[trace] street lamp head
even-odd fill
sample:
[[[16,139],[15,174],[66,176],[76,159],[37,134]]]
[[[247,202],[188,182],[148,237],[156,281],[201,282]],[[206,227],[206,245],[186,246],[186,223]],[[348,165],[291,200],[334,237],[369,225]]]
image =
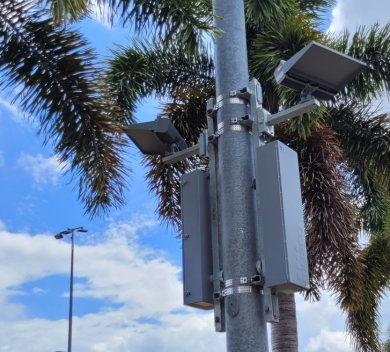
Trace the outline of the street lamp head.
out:
[[[81,229],[83,228],[76,230],[79,232],[83,232],[84,233],[89,232],[85,229]]]
[[[312,42],[287,61],[282,61],[274,73],[277,83],[283,86],[296,90],[304,91],[306,89],[310,90],[309,94],[318,99],[327,101],[332,99],[337,94],[365,68],[366,64],[349,56],[340,53],[316,42]]]
[[[62,239],[63,237],[64,236],[60,233],[61,234],[58,234],[54,236],[56,240],[57,239]]]
[[[135,124],[130,125],[126,127],[125,131],[128,136],[139,149],[143,153],[147,155],[160,155],[164,156],[168,153],[180,151],[185,149],[188,147],[186,143],[169,119],[158,116],[155,121]]]

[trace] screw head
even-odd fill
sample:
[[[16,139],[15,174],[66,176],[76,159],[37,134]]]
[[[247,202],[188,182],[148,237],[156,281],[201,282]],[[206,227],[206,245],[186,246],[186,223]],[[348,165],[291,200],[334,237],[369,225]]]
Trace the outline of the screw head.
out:
[[[219,317],[215,317],[215,319],[214,319],[217,324],[220,320],[220,318]]]

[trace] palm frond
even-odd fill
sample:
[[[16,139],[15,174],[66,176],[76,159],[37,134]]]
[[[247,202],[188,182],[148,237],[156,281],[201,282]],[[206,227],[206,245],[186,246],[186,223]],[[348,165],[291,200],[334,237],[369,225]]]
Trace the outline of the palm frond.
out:
[[[171,165],[164,164],[159,156],[144,156],[144,165],[150,169],[146,176],[148,183],[150,192],[154,193],[158,199],[158,205],[157,212],[162,223],[173,226],[176,230],[180,230],[181,226],[180,187],[180,177],[185,173],[198,168],[205,168],[208,162],[197,157],[193,157]],[[200,134],[203,129],[207,128],[206,109],[206,102],[215,92],[214,81],[205,84],[179,89],[175,94],[176,100],[170,103],[163,104],[161,110],[161,116],[170,119],[178,131],[185,139],[188,145],[191,146],[198,143],[198,139]]]
[[[381,187],[376,180],[376,177],[372,169],[366,170],[359,164],[354,167],[353,183],[354,189],[353,194],[360,209],[360,217],[363,229],[368,233],[372,234],[383,231],[384,222],[387,216],[388,209],[390,209],[390,200],[388,196],[388,192]]]
[[[49,4],[53,17],[56,22],[65,23],[68,19],[72,22],[78,21],[89,15],[92,11],[94,6],[100,7],[100,11],[106,16],[108,21],[113,25],[116,18],[120,20],[123,26],[133,26],[137,34],[146,34],[148,37],[155,36],[169,43],[173,39],[178,42],[189,55],[196,55],[205,45],[204,38],[209,37],[213,38],[222,36],[222,33],[213,23],[214,18],[220,19],[213,15],[212,6],[212,0],[98,0],[94,1],[90,0],[41,0]]]
[[[361,288],[364,293],[364,298],[361,302],[361,307],[351,306],[343,307],[347,314],[347,330],[351,337],[355,348],[359,352],[375,351],[380,351],[379,328],[378,321],[380,316],[379,309],[380,302],[390,281],[390,228],[387,224],[386,230],[371,237],[370,243],[362,252],[359,259],[365,267],[363,285]]]
[[[390,23],[382,27],[377,23],[369,28],[362,26],[352,35],[347,31],[340,36],[330,35],[324,41],[326,45],[338,51],[351,56],[366,63],[367,67],[348,85],[343,96],[366,102],[379,97],[385,92],[389,96],[390,86]]]
[[[90,14],[92,10],[91,8],[94,3],[90,0],[39,0],[39,2],[45,3],[45,5],[49,6],[52,16],[54,22],[57,23],[75,22],[84,18]]]
[[[386,113],[380,113],[377,111],[372,111],[369,106],[363,105],[353,101],[341,101],[337,105],[330,108],[324,116],[325,120],[336,132],[342,149],[348,163],[352,168],[359,167],[363,171],[358,171],[364,181],[367,177],[367,173],[371,170],[372,174],[375,175],[376,187],[390,192],[390,116]]]
[[[280,20],[286,16],[291,15],[296,13],[297,8],[297,4],[295,0],[244,0],[245,12],[245,18],[247,23],[250,23],[263,29],[265,25],[273,20],[278,19]]]
[[[37,10],[32,1],[4,1],[0,9],[0,67],[1,77],[0,84],[3,88],[22,87],[14,102],[19,102],[20,108],[28,114],[38,118],[40,123],[40,131],[45,137],[45,143],[53,141],[55,152],[62,162],[70,162],[69,172],[78,180],[79,197],[85,204],[86,211],[92,215],[106,212],[110,206],[118,207],[124,203],[123,191],[126,186],[125,177],[129,170],[123,163],[124,148],[127,144],[121,137],[122,127],[113,120],[112,116],[117,114],[116,108],[110,105],[105,91],[95,83],[100,71],[94,64],[96,60],[95,54],[88,44],[78,32],[64,30],[57,27],[47,18],[46,13]]]
[[[358,231],[357,210],[349,193],[349,186],[346,169],[342,162],[342,153],[335,134],[328,126],[324,125],[320,128],[312,126],[310,135],[305,139],[286,133],[286,126],[280,127],[276,130],[276,138],[298,152],[300,169],[302,196],[307,235],[307,245],[310,276],[312,287],[307,298],[318,299],[318,287],[323,288],[328,287],[335,291],[343,291],[343,300],[342,305],[349,304],[358,305],[361,299],[360,287],[362,278],[362,269],[355,257],[359,252],[357,235]]]
[[[387,338],[385,342],[383,343],[382,347],[381,352],[390,352],[390,326],[387,331]]]
[[[105,76],[105,81],[115,99],[115,104],[119,106],[122,110],[124,123],[135,123],[134,113],[137,105],[142,99],[154,93],[158,98],[165,97],[174,99],[176,90],[180,87],[185,86],[189,87],[208,82],[213,79],[214,71],[214,63],[207,51],[190,59],[186,54],[174,45],[168,47],[156,42],[149,43],[148,41],[133,40],[133,47],[125,48],[119,45],[117,49],[112,51],[113,57],[107,63],[108,67]]]
[[[250,76],[257,78],[262,85],[265,105],[269,109],[271,113],[276,113],[280,105],[287,100],[292,101],[285,96],[281,96],[282,91],[293,95],[295,99],[299,99],[299,95],[294,91],[284,88],[276,84],[274,76],[274,72],[281,60],[287,60],[312,41],[320,41],[322,36],[321,32],[317,30],[317,25],[306,16],[300,15],[298,16],[289,16],[280,21],[275,21],[267,25],[261,32],[257,34],[250,47],[249,56],[249,68]]]
[[[297,0],[300,12],[307,14],[308,14],[314,19],[322,19],[322,14],[324,14],[328,9],[333,7],[337,1],[333,0]]]

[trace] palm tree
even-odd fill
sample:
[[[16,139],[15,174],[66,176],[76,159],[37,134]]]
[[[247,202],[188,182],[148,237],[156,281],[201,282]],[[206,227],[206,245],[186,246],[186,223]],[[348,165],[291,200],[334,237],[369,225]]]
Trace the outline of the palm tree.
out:
[[[73,22],[88,16],[95,2],[88,0],[63,0],[59,1],[27,0],[14,1],[0,0],[0,70],[1,74],[0,87],[10,90],[16,87],[21,90],[13,101],[29,116],[37,116],[40,124],[39,133],[45,135],[45,143],[52,142],[54,151],[76,183],[80,201],[84,203],[86,212],[93,216],[106,213],[110,207],[120,207],[125,204],[124,191],[128,186],[127,180],[131,171],[125,164],[127,140],[122,137],[123,126],[120,122],[124,112],[119,109],[109,91],[99,79],[102,68],[94,51],[80,33],[65,26],[68,22]],[[202,46],[202,35],[220,36],[219,30],[212,25],[211,2],[206,0],[193,1],[185,0],[177,1],[176,5],[170,1],[157,1],[101,0],[97,3],[102,6],[109,5],[107,16],[113,21],[114,16],[118,16],[125,25],[132,23],[139,31],[144,27],[154,31],[157,36],[162,38],[164,32],[166,43],[172,37],[186,43],[187,55],[197,55]]]
[[[78,182],[79,197],[85,205],[86,212],[92,215],[104,213],[112,206],[117,207],[124,204],[123,192],[127,184],[126,177],[130,171],[124,164],[125,149],[127,142],[121,136],[123,127],[113,119],[118,112],[112,104],[107,90],[103,86],[96,83],[100,73],[95,52],[79,32],[69,30],[56,26],[45,11],[41,9],[31,0],[21,1],[10,1],[0,0],[0,69],[1,75],[0,86],[11,89],[17,87],[21,90],[14,100],[28,116],[34,115],[40,122],[39,132],[45,136],[45,143],[52,142],[54,151],[62,162],[68,165],[67,169]]]
[[[389,27],[360,29],[350,41],[347,34],[341,37],[326,37],[317,29],[318,11],[331,4],[326,0],[246,0],[247,40],[251,76],[259,79],[263,86],[265,107],[274,113],[281,105],[288,107],[299,99],[295,93],[277,86],[271,75],[281,59],[287,59],[314,39],[371,64],[369,68],[350,84],[337,102],[323,106],[317,113],[295,119],[278,128],[276,137],[298,151],[300,158],[302,196],[304,201],[311,284],[308,298],[320,299],[320,288],[328,288],[334,292],[342,309],[348,313],[348,329],[359,351],[376,351],[379,347],[377,317],[380,297],[389,281],[390,265],[390,231],[386,226],[390,172],[388,115],[370,112],[370,102],[382,91],[389,91]],[[56,152],[65,160],[72,160],[72,171],[81,176],[81,196],[93,214],[111,204],[120,205],[123,201],[124,176],[126,172],[118,151],[126,146],[121,136],[121,123],[134,123],[134,112],[139,100],[152,94],[171,99],[172,103],[165,104],[161,113],[170,118],[189,144],[194,143],[201,129],[206,126],[205,102],[214,92],[213,62],[201,35],[222,35],[212,24],[211,1],[201,0],[150,1],[100,0],[100,5],[108,5],[110,20],[118,16],[124,24],[133,24],[137,31],[148,30],[156,37],[150,42],[134,41],[129,48],[119,47],[114,51],[101,84],[94,83],[97,72],[93,68],[94,56],[79,33],[67,31],[58,25],[87,16],[91,5],[89,0],[46,1],[51,6],[54,22],[36,9],[31,1],[19,2],[13,5],[6,1],[0,11],[1,34],[0,65],[10,86],[24,83],[26,89],[20,96],[24,110],[33,113],[42,108],[41,118],[42,130],[50,138],[57,138]],[[150,170],[148,176],[151,191],[161,198],[158,210],[161,220],[180,229],[180,205],[179,176],[191,168],[205,166],[207,161],[194,158],[168,166],[158,157],[144,159]],[[295,302],[294,297],[280,294],[281,323],[272,327],[273,351],[297,351]],[[358,231],[361,225],[370,236],[370,244],[362,250],[358,245]],[[45,67],[41,63],[44,49],[52,54]],[[79,65],[69,71],[73,64],[62,60],[74,60]],[[62,52],[53,44],[66,43]],[[37,43],[29,51],[26,43]],[[49,74],[53,66],[57,75]],[[77,54],[69,55],[74,46]],[[63,97],[52,92],[65,93]],[[77,139],[81,134],[86,140]]]
[[[265,25],[248,21],[248,45],[251,76],[258,78],[263,85],[265,105],[273,113],[282,103],[286,108],[300,99],[296,93],[276,86],[272,75],[280,60],[286,60],[314,39],[340,51],[370,63],[369,68],[348,86],[337,102],[323,106],[314,114],[295,119],[277,129],[275,137],[298,151],[301,171],[302,196],[304,201],[311,284],[307,298],[315,300],[320,298],[320,288],[327,288],[336,294],[337,301],[348,316],[347,328],[358,351],[376,351],[379,347],[377,319],[379,299],[389,281],[390,271],[388,250],[390,243],[389,233],[384,227],[388,204],[390,154],[388,139],[390,135],[388,115],[371,111],[370,101],[388,88],[390,27],[380,28],[376,25],[369,29],[361,28],[354,36],[328,37],[319,32],[311,16],[303,14]],[[105,78],[120,103],[127,98],[132,102],[149,94],[144,91],[137,92],[134,82],[159,96],[169,97],[173,102],[164,105],[160,114],[171,119],[181,134],[186,137],[189,144],[194,143],[200,129],[206,127],[205,101],[214,94],[214,80],[212,74],[212,61],[206,50],[189,60],[185,53],[158,43],[133,42],[133,47],[115,49]],[[161,200],[158,211],[162,220],[180,228],[179,176],[185,171],[205,161],[193,159],[173,165],[164,165],[159,157],[145,160],[151,171],[147,175],[151,189]],[[297,351],[295,302],[293,296],[279,294],[281,317],[281,323],[272,326],[273,351]],[[371,235],[369,245],[362,250],[358,243],[358,234],[361,226]],[[123,122],[131,122],[133,110],[126,109],[130,104],[127,100],[121,108],[127,112]],[[145,74],[154,79],[141,80]],[[129,92],[133,92],[133,98],[129,97]],[[142,69],[137,68],[141,61]]]
[[[381,352],[390,352],[390,326],[387,332],[388,336],[386,341],[383,343]]]

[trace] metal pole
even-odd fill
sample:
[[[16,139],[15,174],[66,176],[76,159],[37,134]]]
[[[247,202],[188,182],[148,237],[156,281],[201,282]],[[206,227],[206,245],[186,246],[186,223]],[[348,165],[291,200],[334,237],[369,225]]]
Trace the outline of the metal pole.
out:
[[[268,352],[267,331],[264,308],[264,297],[259,287],[255,286],[250,286],[243,290],[239,289],[240,278],[249,278],[257,274],[256,268],[258,241],[256,234],[256,214],[255,191],[253,187],[254,173],[254,166],[251,133],[246,129],[239,131],[231,130],[222,134],[218,140],[218,189],[222,259],[225,287],[228,280],[232,280],[233,294],[225,296],[227,352]],[[244,10],[243,0],[213,0],[214,15],[220,16],[224,20],[215,20],[215,25],[224,31],[222,38],[218,38],[215,46],[216,80],[217,97],[230,91],[237,90],[249,86]],[[221,106],[217,113],[217,120],[219,124],[226,120],[237,117],[241,117],[249,113],[248,105],[232,103]]]
[[[72,231],[72,238],[71,259],[71,266],[70,287],[70,297],[69,316],[69,320],[68,339],[68,352],[71,352],[72,346],[72,318],[73,298],[73,273],[74,253],[74,228]]]

